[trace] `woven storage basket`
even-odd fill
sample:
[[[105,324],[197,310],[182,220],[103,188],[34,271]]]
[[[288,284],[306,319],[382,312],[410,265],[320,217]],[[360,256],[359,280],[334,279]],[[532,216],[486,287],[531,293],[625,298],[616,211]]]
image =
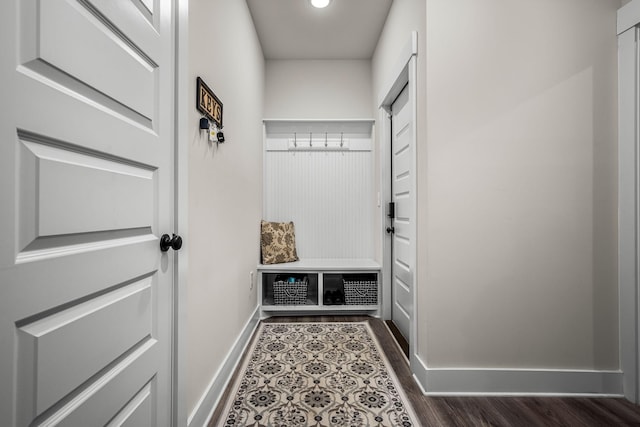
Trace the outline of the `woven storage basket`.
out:
[[[274,305],[302,305],[307,303],[307,280],[303,281],[297,281],[293,282],[283,281],[277,281],[273,282],[274,300]]]
[[[378,305],[378,285],[377,281],[350,281],[344,280],[345,304],[348,305]]]

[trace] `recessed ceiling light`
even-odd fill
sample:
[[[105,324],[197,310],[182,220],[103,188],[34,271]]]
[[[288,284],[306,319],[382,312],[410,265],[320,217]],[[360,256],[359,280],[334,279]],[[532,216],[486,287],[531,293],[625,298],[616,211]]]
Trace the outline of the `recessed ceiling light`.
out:
[[[328,6],[330,4],[331,0],[310,0],[311,3],[314,7],[319,8],[324,8]]]

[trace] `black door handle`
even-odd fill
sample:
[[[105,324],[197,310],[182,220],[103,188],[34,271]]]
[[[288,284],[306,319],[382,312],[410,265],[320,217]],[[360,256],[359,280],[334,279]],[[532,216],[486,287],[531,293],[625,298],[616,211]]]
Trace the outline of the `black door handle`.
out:
[[[386,230],[387,233],[390,234],[394,234],[395,230],[395,228],[393,227],[387,227]]]
[[[177,251],[181,249],[182,245],[182,239],[179,235],[173,234],[171,237],[167,234],[163,234],[160,239],[160,248],[162,252],[167,252],[171,248]]]

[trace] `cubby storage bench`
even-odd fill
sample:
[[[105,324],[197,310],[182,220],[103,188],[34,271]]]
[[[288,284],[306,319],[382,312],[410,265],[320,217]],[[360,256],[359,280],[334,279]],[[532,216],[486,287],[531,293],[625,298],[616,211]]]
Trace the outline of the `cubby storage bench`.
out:
[[[258,295],[263,316],[278,314],[291,314],[315,312],[319,314],[332,312],[365,313],[378,317],[380,313],[380,265],[373,260],[361,259],[306,259],[295,262],[267,265],[258,265]]]

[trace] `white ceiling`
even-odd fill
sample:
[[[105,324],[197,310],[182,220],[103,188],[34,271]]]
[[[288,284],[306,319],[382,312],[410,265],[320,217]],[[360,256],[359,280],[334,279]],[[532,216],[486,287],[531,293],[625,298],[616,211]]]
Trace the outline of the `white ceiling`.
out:
[[[371,59],[393,0],[333,0],[329,6],[323,9],[317,9],[311,6],[308,0],[246,0],[266,59]]]

